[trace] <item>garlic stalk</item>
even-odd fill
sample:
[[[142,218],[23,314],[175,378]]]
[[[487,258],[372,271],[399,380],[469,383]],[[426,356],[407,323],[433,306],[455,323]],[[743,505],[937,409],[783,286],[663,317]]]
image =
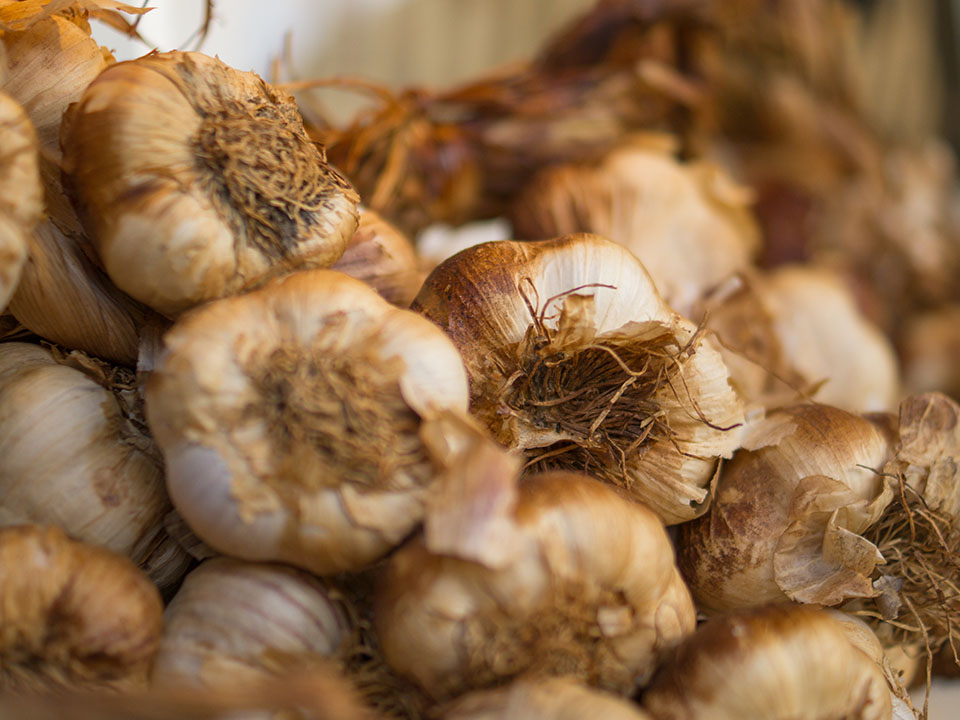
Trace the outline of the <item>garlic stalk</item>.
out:
[[[42,216],[43,204],[42,188],[40,184],[36,135],[29,119],[20,105],[5,93],[0,92],[0,206],[0,312],[5,308],[17,285],[27,254],[27,237]]]
[[[650,510],[603,483],[581,474],[558,472],[527,477],[517,488],[512,482],[514,466],[491,455],[489,447],[481,445],[455,468],[467,490],[440,512],[462,522],[432,527],[429,514],[425,534],[413,540],[391,556],[375,600],[375,626],[385,658],[396,671],[414,680],[435,699],[447,699],[469,690],[493,686],[526,672],[575,676],[601,688],[630,693],[646,682],[664,653],[694,629],[696,612],[674,563],[673,550],[662,524]],[[500,543],[475,542],[486,534]]]
[[[151,672],[153,687],[173,687],[196,684],[212,689],[244,682],[255,682],[270,674],[279,676],[333,659],[351,635],[347,620],[322,583],[305,572],[278,565],[255,564],[221,557],[206,561],[190,573],[166,610],[164,631]]]
[[[750,717],[768,720],[820,720],[824,718],[844,718],[850,720],[890,720],[892,713],[891,696],[881,670],[869,656],[852,644],[837,621],[822,611],[799,606],[772,606],[710,619],[679,647],[675,656],[663,666],[642,698],[643,707],[657,720],[739,720]]]
[[[0,344],[0,494],[0,526],[31,522],[56,525],[82,541],[103,546],[150,567],[151,576],[165,588],[176,582],[186,569],[188,558],[167,536],[162,524],[168,505],[159,453],[135,412],[136,392],[131,375],[78,355],[57,356],[40,346],[12,342]]]
[[[628,248],[641,260],[666,302],[679,313],[689,316],[696,300],[727,278],[749,267],[759,243],[759,231],[747,207],[752,198],[747,188],[739,187],[718,167],[705,164],[684,165],[672,158],[676,144],[670,137],[640,136],[624,142],[595,165],[573,165],[549,167],[534,178],[518,199],[512,213],[513,226],[520,237],[537,239],[577,232],[589,232],[604,236]]]
[[[64,119],[64,166],[82,218],[108,275],[121,290],[170,317],[201,302],[235,293],[293,269],[329,266],[340,257],[356,227],[358,197],[343,177],[325,162],[325,154],[308,140],[294,100],[251,73],[243,73],[202,54],[173,51],[113,65],[100,74]]]
[[[715,612],[788,600],[834,605],[850,598],[875,595],[871,577],[874,567],[883,561],[875,546],[859,535],[878,518],[892,495],[880,473],[891,454],[892,437],[872,421],[829,406],[800,405],[772,412],[747,432],[742,450],[722,469],[708,514],[680,527],[677,561],[701,610]]]
[[[72,540],[57,528],[27,525],[0,528],[0,693],[26,691],[62,686],[69,687],[130,689],[145,683],[148,668],[160,637],[163,610],[160,597],[149,579],[125,558],[106,550]]]
[[[566,468],[586,471],[627,488],[669,524],[688,520],[703,512],[716,462],[739,448],[743,410],[719,354],[692,323],[666,306],[641,263],[626,248],[593,235],[580,234],[539,242],[491,242],[466,249],[441,264],[428,277],[412,306],[445,330],[462,353],[470,378],[471,410],[505,446],[523,451],[532,467],[539,469]]]
[[[423,278],[419,268],[419,261],[412,243],[402,233],[372,210],[360,207],[358,227],[341,257],[331,268],[363,281],[375,289],[385,299],[398,306],[407,307],[416,295]]]
[[[471,693],[458,699],[445,709],[442,715],[443,720],[580,720],[584,718],[603,718],[607,720],[650,720],[650,716],[637,706],[622,698],[593,689],[567,677],[544,677],[540,678],[521,678],[504,687]]]
[[[248,294],[210,303],[182,317],[164,337],[165,349],[147,384],[147,419],[166,460],[168,489],[175,506],[198,536],[216,550],[244,559],[283,561],[319,574],[359,569],[386,553],[418,525],[437,469],[420,436],[422,423],[443,408],[466,411],[468,386],[459,354],[442,332],[419,315],[392,306],[361,282],[334,271],[314,270],[295,273]]]

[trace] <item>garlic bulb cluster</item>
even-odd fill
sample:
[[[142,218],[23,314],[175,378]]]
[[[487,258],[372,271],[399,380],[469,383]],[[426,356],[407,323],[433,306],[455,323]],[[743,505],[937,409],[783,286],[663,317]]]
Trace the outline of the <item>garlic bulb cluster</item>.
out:
[[[643,707],[658,720],[741,720],[748,717],[769,720],[820,720],[824,718],[845,718],[851,720],[890,720],[893,702],[882,672],[873,660],[849,641],[841,625],[825,612],[800,606],[772,606],[751,611],[731,614],[709,620],[679,647],[676,654],[659,672],[642,699]]]
[[[892,344],[858,309],[855,298],[840,276],[826,269],[797,265],[780,267],[767,273],[746,275],[720,293],[720,297],[706,303],[707,325],[717,337],[734,383],[748,402],[764,406],[774,406],[797,401],[799,395],[808,394],[817,401],[856,413],[894,410],[900,398],[899,367]]]
[[[677,561],[701,610],[716,612],[788,600],[834,606],[850,598],[876,595],[870,574],[883,559],[875,546],[859,535],[878,519],[892,494],[880,473],[891,454],[893,438],[881,425],[832,407],[809,404],[773,411],[745,434],[743,449],[722,469],[708,514],[680,527]]]
[[[437,267],[426,280],[412,307],[442,327],[461,351],[470,377],[471,410],[503,445],[523,451],[534,468],[583,470],[629,489],[669,524],[690,520],[702,511],[719,457],[729,457],[739,445],[744,407],[728,381],[728,372],[718,352],[693,323],[676,314],[661,298],[644,268],[628,250],[599,236],[578,234],[545,241],[485,243],[460,252]]]
[[[602,718],[606,720],[650,720],[650,716],[634,704],[616,696],[590,688],[568,677],[521,678],[503,687],[471,693],[459,698],[444,710],[442,720],[581,720],[585,718]]]
[[[104,546],[150,568],[151,574],[160,585],[171,585],[185,572],[188,557],[171,542],[163,528],[163,518],[170,506],[164,487],[162,467],[157,449],[134,411],[135,391],[131,372],[125,374],[81,356],[56,356],[41,346],[12,342],[0,344],[0,487],[0,525],[27,523],[55,524],[82,541]]]
[[[245,682],[255,682],[264,676],[285,674],[325,662],[336,656],[351,634],[347,620],[320,581],[304,572],[279,565],[256,564],[221,557],[208,560],[188,574],[166,611],[164,632],[151,671],[152,685],[171,687],[196,684],[213,689]]]
[[[459,506],[470,520],[443,533],[432,533],[429,516],[426,534],[411,541],[391,557],[375,599],[375,625],[385,658],[396,671],[413,679],[435,699],[449,698],[469,690],[495,685],[526,672],[576,676],[596,686],[628,693],[645,683],[664,653],[694,629],[695,614],[691,598],[675,566],[672,547],[662,524],[647,507],[629,500],[617,490],[584,475],[560,472],[529,476],[514,488],[503,474],[508,468],[486,454],[458,467],[474,477],[471,491]],[[492,544],[477,545],[469,539],[484,527],[492,529],[507,551]]]
[[[641,260],[667,303],[683,315],[690,315],[694,302],[725,279],[749,267],[759,243],[759,231],[749,211],[750,191],[737,185],[719,167],[706,164],[683,165],[673,158],[674,149],[672,139],[642,136],[615,149],[596,165],[553,166],[539,173],[519,197],[512,213],[513,226],[520,237],[538,239],[578,232],[592,232],[623,244]]]
[[[416,295],[421,285],[423,278],[419,268],[419,260],[413,245],[405,235],[372,210],[360,207],[358,226],[342,256],[331,268],[363,281],[375,289],[385,299],[398,306],[407,307]]]
[[[3,154],[0,158],[0,312],[5,308],[18,283],[21,271],[27,255],[27,237],[43,214],[43,200],[39,174],[37,138],[29,119],[20,105],[8,95],[0,91],[0,145],[3,149]]]
[[[151,581],[125,558],[103,549],[71,540],[57,528],[25,525],[0,528],[0,694],[59,686],[130,688],[144,684],[161,633],[163,608],[160,598]]]
[[[340,257],[356,227],[358,197],[343,177],[326,163],[323,152],[308,140],[294,100],[253,74],[236,71],[220,61],[201,54],[172,51],[113,65],[100,74],[65,118],[63,136],[65,169],[81,216],[109,276],[120,289],[158,311],[171,316],[201,302],[235,293],[291,269],[328,266]]]
[[[415,313],[393,307],[362,282],[331,270],[297,272],[248,294],[212,302],[180,318],[164,338],[165,348],[147,384],[147,419],[166,460],[168,489],[175,506],[199,537],[217,550],[243,559],[284,561],[319,574],[358,569],[385,554],[421,522],[426,496],[438,470],[420,436],[422,422],[443,409],[466,412],[467,381],[459,353],[439,329]]]

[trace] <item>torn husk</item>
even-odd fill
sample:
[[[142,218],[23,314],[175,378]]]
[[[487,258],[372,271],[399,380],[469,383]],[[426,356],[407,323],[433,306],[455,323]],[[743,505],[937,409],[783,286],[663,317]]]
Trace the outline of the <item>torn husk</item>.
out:
[[[58,528],[27,525],[0,528],[0,694],[67,688],[130,690],[145,686],[148,669],[161,635],[163,607],[155,586],[128,559],[107,550],[71,540]]]
[[[467,401],[466,378],[458,352],[440,330],[416,314],[390,305],[362,282],[333,271],[314,270],[295,273],[248,294],[212,302],[181,318],[164,337],[165,348],[147,383],[147,417],[167,464],[167,485],[176,508],[198,536],[216,550],[251,560],[284,561],[320,574],[363,568],[403,540],[421,522],[425,499],[444,461],[431,457],[420,435],[423,422],[444,409],[465,412]]]
[[[477,535],[473,527],[499,527],[507,536],[512,552],[486,554],[468,542],[462,555],[455,543],[445,542],[446,552],[436,552],[437,535],[417,537],[392,556],[375,600],[375,625],[386,659],[397,672],[414,680],[435,699],[448,699],[467,690],[493,686],[521,674],[572,675],[598,687],[629,694],[646,682],[663,653],[694,629],[693,603],[674,565],[672,548],[661,523],[647,508],[624,497],[617,490],[584,475],[558,472],[527,477],[516,489],[508,483],[466,480],[461,502],[478,504],[465,536]],[[461,471],[477,480],[490,472],[490,464],[466,462]],[[481,443],[470,455],[488,452]]]
[[[340,257],[356,227],[358,197],[344,178],[326,162],[324,151],[308,141],[294,100],[253,74],[241,72],[203,54],[173,51],[116,64],[101,73],[63,120],[64,169],[80,215],[108,275],[119,288],[165,315],[173,316],[193,305],[253,287],[269,278],[298,269],[329,266]]]
[[[464,250],[434,269],[411,307],[440,325],[460,349],[470,377],[471,411],[504,446],[523,451],[532,470],[567,469],[588,472],[631,491],[669,524],[689,520],[705,510],[709,482],[721,457],[729,457],[739,445],[744,411],[719,354],[694,324],[674,312],[664,303],[640,262],[622,246],[594,235],[580,234],[544,241],[486,243]]]

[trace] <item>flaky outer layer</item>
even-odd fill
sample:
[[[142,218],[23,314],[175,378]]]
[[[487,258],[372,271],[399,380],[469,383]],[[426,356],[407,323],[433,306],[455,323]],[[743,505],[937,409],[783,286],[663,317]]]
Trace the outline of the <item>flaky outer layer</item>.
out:
[[[147,418],[166,460],[168,489],[175,506],[200,538],[221,552],[246,559],[288,562],[320,574],[360,568],[400,542],[422,519],[424,488],[415,486],[362,490],[352,488],[352,468],[343,468],[338,476],[318,477],[308,467],[289,463],[274,445],[276,431],[269,416],[273,401],[255,383],[253,374],[282,373],[275,366],[277,354],[290,351],[331,360],[351,352],[368,372],[388,379],[407,407],[421,418],[445,408],[466,411],[467,382],[459,354],[443,333],[417,314],[393,307],[363,283],[331,270],[311,270],[292,274],[252,293],[211,303],[181,318],[164,338],[165,349],[147,386]],[[339,399],[348,414],[354,402],[381,403],[382,397],[368,397],[369,388],[355,386]],[[324,433],[313,441],[327,444],[348,439]],[[371,446],[362,450],[373,460],[386,449]],[[306,442],[296,449],[309,453],[313,446]]]
[[[769,720],[822,720],[826,718],[846,718],[850,720],[888,720],[892,713],[891,695],[878,664],[848,641],[841,626],[825,612],[801,606],[774,606],[712,618],[678,648],[676,655],[662,667],[643,696],[643,707],[658,720],[741,720],[748,717]]]
[[[557,657],[591,656],[584,664],[566,666],[566,672],[579,673],[592,684],[627,691],[646,682],[662,654],[695,628],[695,610],[673,562],[673,550],[662,525],[652,512],[596,480],[573,473],[546,473],[523,480],[514,516],[514,550],[508,563],[497,567],[430,553],[421,538],[413,541],[392,556],[376,599],[375,624],[385,657],[397,671],[415,680],[434,697],[442,698],[498,682],[529,669],[555,674]]]
[[[306,573],[286,566],[253,563],[221,557],[208,560],[190,573],[166,610],[164,631],[151,673],[152,685],[171,687],[197,684],[206,687],[231,686],[242,679],[254,682],[268,675],[282,675],[334,656],[349,635],[346,617],[329,597],[323,583]]]
[[[716,612],[786,600],[808,591],[818,597],[802,597],[803,601],[836,604],[849,597],[872,593],[867,577],[842,575],[845,566],[833,567],[824,545],[826,534],[838,522],[837,535],[853,540],[844,530],[863,531],[863,522],[882,502],[884,483],[879,473],[891,451],[891,437],[871,421],[825,405],[806,404],[772,412],[748,433],[742,450],[723,468],[708,514],[680,528],[677,561],[701,610]],[[833,571],[841,572],[836,587],[831,579]]]
[[[513,214],[514,225],[524,238],[546,238],[574,232],[593,232],[624,245],[639,258],[649,272],[662,296],[679,313],[689,315],[694,302],[724,279],[749,266],[759,241],[759,231],[748,209],[750,192],[736,185],[720,168],[707,165],[686,166],[673,159],[667,149],[654,146],[650,140],[639,140],[616,149],[597,165],[572,165],[549,168],[541,172],[518,199]]]
[[[22,343],[0,343],[0,486],[0,526],[27,523],[55,524],[80,540],[109,548],[138,562],[144,560],[154,539],[162,532],[162,518],[170,508],[157,449],[148,435],[126,417],[114,393],[80,370],[57,362],[49,351],[39,346]]]
[[[251,73],[238,72],[213,57],[173,51],[110,66],[88,88],[66,118],[64,132],[64,166],[85,224],[111,279],[127,293],[164,314],[173,315],[200,302],[232,294],[294,268],[326,267],[339,258],[356,227],[358,197],[344,178],[326,163],[324,155],[307,140],[294,100]]]
[[[0,528],[0,690],[5,692],[65,686],[91,688],[103,687],[130,688],[143,684],[161,634],[163,609],[159,594],[148,578],[125,558],[103,549],[69,539],[60,529],[30,525]]]
[[[584,338],[570,341],[564,349],[569,355],[590,345],[614,347],[619,351],[640,346],[652,331],[662,331],[687,351],[674,380],[661,386],[651,398],[675,436],[653,442],[628,454],[614,471],[625,475],[625,483],[668,524],[690,520],[704,510],[708,485],[719,457],[729,457],[740,444],[743,405],[729,383],[727,368],[710,342],[696,335],[697,326],[669,309],[642,264],[626,248],[593,234],[577,234],[536,242],[491,242],[466,249],[441,264],[428,276],[412,306],[444,329],[461,351],[471,380],[471,409],[506,447],[529,450],[572,439],[533,417],[505,411],[499,395],[515,378],[522,365],[533,365],[533,358],[516,355],[530,328],[540,321],[554,334],[563,322],[566,301],[587,296],[591,311],[570,325],[569,336]]]
[[[585,718],[603,718],[607,720],[649,720],[650,716],[637,706],[628,701],[610,694],[590,688],[570,678],[556,677],[520,679],[504,687],[471,693],[456,700],[442,715],[444,720],[578,720]]]

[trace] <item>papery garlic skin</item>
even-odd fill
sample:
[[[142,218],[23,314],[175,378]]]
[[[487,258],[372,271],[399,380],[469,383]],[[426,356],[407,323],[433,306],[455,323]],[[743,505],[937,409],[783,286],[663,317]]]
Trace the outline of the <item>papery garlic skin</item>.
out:
[[[748,266],[759,244],[759,230],[749,211],[750,192],[736,185],[719,167],[704,164],[687,166],[673,159],[671,143],[642,136],[609,153],[599,164],[550,167],[534,178],[517,201],[512,214],[513,224],[521,237],[539,239],[577,232],[592,232],[624,245],[640,259],[668,304],[679,313],[689,316],[694,304],[706,291]]]
[[[110,66],[92,83],[64,121],[64,165],[84,223],[108,274],[119,288],[158,311],[171,316],[201,302],[237,292],[292,269],[328,266],[340,257],[356,227],[358,197],[344,178],[326,163],[323,152],[309,142],[293,99],[252,74],[237,71],[203,54],[172,51]]]
[[[347,619],[319,580],[302,571],[278,565],[257,564],[220,557],[207,560],[189,574],[166,610],[164,632],[151,671],[152,685],[172,687],[194,684],[214,688],[242,681],[256,681],[266,675],[287,673],[336,656],[350,634]]]
[[[622,698],[590,688],[570,678],[558,677],[541,677],[537,678],[521,678],[504,687],[471,693],[457,699],[442,714],[443,720],[581,720],[585,718],[602,718],[606,720],[650,720],[650,716],[637,706]]]
[[[413,679],[435,698],[449,698],[470,689],[490,686],[528,670],[580,676],[590,684],[629,693],[646,682],[663,653],[692,631],[696,622],[693,604],[674,565],[673,551],[662,524],[651,511],[598,481],[574,473],[547,473],[522,480],[512,525],[513,553],[497,565],[431,553],[422,537],[414,540],[392,555],[376,598],[375,625],[386,659],[395,670]]]
[[[13,342],[0,344],[0,482],[0,526],[31,522],[57,525],[76,538],[130,557],[135,563],[145,562],[167,539],[161,523],[170,506],[165,490],[162,465],[152,439],[126,415],[116,395],[87,373],[57,361],[49,351],[39,346]],[[174,580],[185,571],[186,555],[171,548]]]
[[[889,498],[880,471],[892,451],[892,437],[874,422],[832,407],[809,404],[774,411],[750,429],[744,440],[744,446],[722,470],[708,514],[680,527],[677,561],[701,611],[718,612],[790,599],[832,605],[849,598],[875,594],[868,575],[882,558],[876,548],[857,535],[878,517]]]
[[[25,525],[0,528],[0,691],[6,692],[68,687],[129,689],[145,684],[148,668],[160,638],[163,608],[158,592],[149,579],[126,559],[107,550],[69,539],[59,528]]]
[[[5,308],[17,285],[27,256],[27,236],[43,215],[43,197],[39,174],[36,134],[24,110],[14,99],[0,91],[0,145],[3,149],[3,154],[0,158],[0,312]]]
[[[407,307],[417,294],[423,279],[419,266],[419,260],[413,245],[406,236],[372,210],[360,207],[358,226],[343,254],[330,268],[365,282],[376,290],[386,300],[401,307]]]
[[[891,696],[882,672],[872,659],[849,642],[840,624],[824,612],[801,606],[774,606],[712,618],[678,648],[676,655],[661,668],[641,700],[644,708],[657,720],[741,720],[748,717],[769,720],[821,720],[825,718],[846,718],[850,720],[888,720],[892,714]]]
[[[362,568],[400,542],[422,519],[425,494],[435,472],[418,435],[421,421],[444,408],[466,412],[467,383],[460,355],[442,332],[422,317],[390,305],[362,282],[333,271],[313,270],[293,274],[246,295],[215,301],[181,318],[164,338],[165,349],[147,385],[147,418],[166,459],[168,490],[178,511],[202,540],[221,552],[246,559],[287,562],[319,574]]]
[[[412,306],[446,331],[462,353],[471,381],[471,410],[504,446],[524,451],[530,460],[551,456],[554,448],[570,448],[566,457],[553,457],[551,467],[586,470],[628,488],[669,524],[690,520],[702,512],[708,494],[707,487],[720,457],[729,457],[740,444],[743,405],[730,385],[726,368],[712,344],[697,334],[697,327],[667,307],[641,263],[625,248],[595,235],[580,234],[539,242],[491,242],[466,249],[441,264],[429,275]],[[571,385],[562,392],[586,406],[576,408],[556,390],[552,380],[540,387],[534,373],[569,361],[566,377]],[[603,363],[605,388],[596,387],[598,361]],[[641,378],[633,389],[626,367]],[[574,410],[587,416],[572,428]],[[623,423],[611,419],[623,414]],[[648,437],[651,425],[659,429]]]

